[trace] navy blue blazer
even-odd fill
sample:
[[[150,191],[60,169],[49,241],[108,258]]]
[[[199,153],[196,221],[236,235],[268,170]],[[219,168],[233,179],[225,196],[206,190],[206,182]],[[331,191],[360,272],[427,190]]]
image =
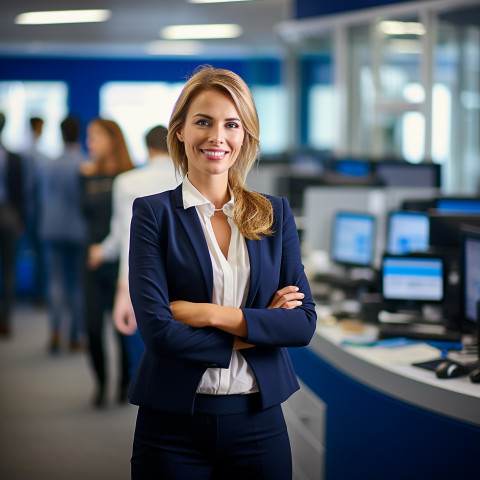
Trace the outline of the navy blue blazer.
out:
[[[212,303],[213,273],[207,243],[195,207],[184,209],[181,185],[174,190],[136,199],[133,206],[130,240],[129,273],[130,293],[140,333],[146,347],[130,386],[129,399],[134,404],[173,412],[192,413],[197,386],[208,367],[228,368],[232,352],[234,336],[212,327],[194,328],[174,320],[169,305],[171,301],[182,300],[199,303]],[[263,409],[284,402],[299,386],[286,347],[306,346],[310,341],[316,328],[315,306],[301,260],[298,236],[292,213],[286,199],[268,196],[274,211],[273,235],[256,241],[246,240],[250,263],[250,285],[244,313],[249,335],[243,340],[256,346],[241,351],[254,373],[260,390]],[[302,306],[292,309],[267,309],[277,289],[296,284],[305,295]]]

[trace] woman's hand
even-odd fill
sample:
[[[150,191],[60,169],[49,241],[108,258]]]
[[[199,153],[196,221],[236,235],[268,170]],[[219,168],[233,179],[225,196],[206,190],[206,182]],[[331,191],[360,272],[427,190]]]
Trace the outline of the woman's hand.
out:
[[[88,250],[87,266],[89,270],[95,270],[99,268],[103,261],[103,252],[102,248],[100,244],[91,244]]]
[[[274,296],[268,308],[270,309],[275,308],[279,308],[292,309],[302,305],[302,299],[304,298],[304,294],[298,291],[298,287],[294,286],[287,286],[277,291]]]

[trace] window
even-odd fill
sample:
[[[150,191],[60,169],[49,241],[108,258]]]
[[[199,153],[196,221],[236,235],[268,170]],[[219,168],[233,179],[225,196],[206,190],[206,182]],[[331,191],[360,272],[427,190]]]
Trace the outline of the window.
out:
[[[143,164],[147,158],[147,154],[144,137],[147,132],[156,125],[163,125],[167,127],[174,105],[183,87],[183,83],[151,82],[109,82],[100,89],[100,116],[113,120],[119,124],[125,137],[132,160],[136,165]]]
[[[32,136],[30,131],[29,118],[34,117],[40,117],[45,121],[43,131],[38,143],[38,149],[49,158],[53,158],[61,154],[63,147],[60,129],[60,123],[68,115],[68,86],[63,82],[51,82],[8,81],[0,83],[0,110],[5,114],[7,121],[2,136],[2,140],[6,148],[12,151],[20,153],[28,150],[32,144]]]

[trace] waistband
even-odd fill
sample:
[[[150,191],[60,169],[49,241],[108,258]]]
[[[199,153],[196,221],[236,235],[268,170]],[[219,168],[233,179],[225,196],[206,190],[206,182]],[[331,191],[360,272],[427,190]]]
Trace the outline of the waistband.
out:
[[[253,394],[235,395],[217,395],[197,394],[195,398],[194,410],[194,414],[209,415],[219,416],[258,411],[262,409],[260,393],[251,393]]]

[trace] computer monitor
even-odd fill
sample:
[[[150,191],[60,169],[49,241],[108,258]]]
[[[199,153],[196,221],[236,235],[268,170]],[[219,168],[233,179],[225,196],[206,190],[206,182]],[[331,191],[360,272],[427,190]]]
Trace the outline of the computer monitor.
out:
[[[420,307],[426,303],[440,303],[444,301],[446,282],[446,272],[443,258],[424,254],[410,254],[400,256],[386,255],[382,258],[381,281],[381,288],[382,296],[385,302],[399,306],[407,305],[411,307],[416,305]]]
[[[389,213],[387,227],[387,246],[386,251],[390,254],[399,255],[414,252],[423,252],[429,249],[429,217],[427,213],[419,212],[397,211],[393,211]]]
[[[453,214],[455,213],[445,214],[439,213],[433,210],[429,211],[430,223],[430,245],[434,247],[451,248],[459,249],[460,245],[460,231],[463,226],[469,226],[480,227],[480,215],[470,214]]]
[[[336,212],[333,218],[331,252],[331,259],[336,263],[349,266],[366,267],[372,266],[373,262],[375,239],[375,217],[371,214],[352,212]]]
[[[461,229],[460,235],[461,253],[460,286],[461,284],[461,313],[467,329],[471,330],[478,321],[477,310],[477,304],[480,300],[480,228],[466,227]]]
[[[430,163],[413,164],[406,162],[399,162],[393,161],[391,162],[372,162],[374,173],[385,186],[410,187],[441,187],[441,165]]]
[[[356,177],[369,175],[372,169],[371,164],[369,161],[361,159],[349,158],[342,158],[334,161],[333,166],[333,170],[337,173],[343,175]]]
[[[436,200],[435,208],[438,213],[445,214],[449,213],[452,214],[480,214],[480,198],[476,197],[441,197]]]

